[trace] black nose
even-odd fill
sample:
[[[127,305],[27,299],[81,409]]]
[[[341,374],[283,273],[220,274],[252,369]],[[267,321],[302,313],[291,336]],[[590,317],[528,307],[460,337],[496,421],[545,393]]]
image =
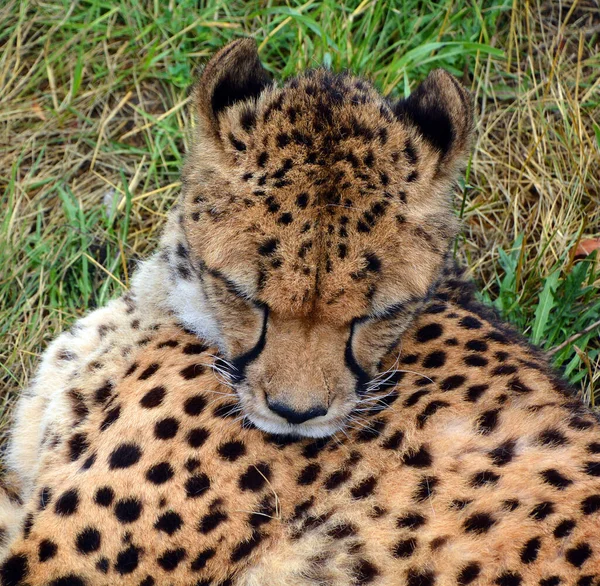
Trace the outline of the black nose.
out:
[[[297,411],[284,404],[276,402],[273,402],[267,399],[267,404],[272,411],[285,419],[290,423],[295,424],[300,424],[316,417],[325,415],[327,412],[327,408],[323,407],[314,407],[305,411]]]

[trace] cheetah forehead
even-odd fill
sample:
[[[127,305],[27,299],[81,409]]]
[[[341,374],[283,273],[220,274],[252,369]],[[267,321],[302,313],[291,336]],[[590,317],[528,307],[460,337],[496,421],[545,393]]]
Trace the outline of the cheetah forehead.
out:
[[[294,78],[279,87],[269,83],[258,93],[219,110],[213,122],[217,130],[212,134],[202,129],[195,150],[190,154],[184,175],[185,230],[192,252],[203,266],[224,274],[248,295],[284,313],[315,313],[351,317],[424,295],[430,287],[456,229],[448,194],[452,178],[446,172],[440,147],[429,140],[418,124],[397,113],[397,106],[379,94],[371,84],[354,76],[316,69]]]

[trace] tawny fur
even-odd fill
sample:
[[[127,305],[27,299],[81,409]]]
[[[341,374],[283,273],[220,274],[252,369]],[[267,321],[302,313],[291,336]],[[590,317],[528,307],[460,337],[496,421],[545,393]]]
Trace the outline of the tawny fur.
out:
[[[469,98],[446,73],[433,73],[409,104],[387,104],[364,82],[319,71],[279,89],[272,86],[249,41],[240,41],[222,50],[208,66],[196,90],[201,128],[198,143],[188,160],[182,202],[171,213],[157,253],[137,270],[130,293],[87,316],[49,346],[32,385],[19,401],[6,460],[11,487],[0,493],[1,583],[5,586],[171,585],[176,586],[348,586],[355,584],[426,586],[475,585],[520,586],[597,585],[600,578],[600,430],[597,418],[582,405],[537,351],[475,301],[473,290],[446,256],[455,228],[449,207],[449,188],[468,149],[471,126]],[[349,412],[337,422],[317,421],[298,428],[302,436],[337,431],[327,438],[270,435],[250,423],[256,390],[296,406],[349,404]],[[214,98],[228,74],[250,86],[256,95],[216,111]],[[417,105],[452,122],[453,138],[446,150],[419,117]],[[241,388],[230,365],[265,335],[266,341]],[[349,337],[353,356],[372,378],[360,394],[343,352]],[[334,106],[332,124],[319,129],[315,93],[320,88]],[[342,212],[322,189],[333,177],[352,205]],[[395,194],[370,226],[365,213],[393,186]],[[313,169],[303,149],[312,139],[327,160]],[[295,145],[277,146],[277,132],[307,134]],[[361,139],[343,134],[354,114]],[[335,145],[352,155],[335,161]],[[293,206],[304,192],[314,204]],[[270,161],[255,167],[264,148]],[[380,313],[395,304],[393,317]],[[337,136],[327,151],[326,136]],[[311,247],[302,246],[311,230]],[[369,231],[357,229],[366,218]]]

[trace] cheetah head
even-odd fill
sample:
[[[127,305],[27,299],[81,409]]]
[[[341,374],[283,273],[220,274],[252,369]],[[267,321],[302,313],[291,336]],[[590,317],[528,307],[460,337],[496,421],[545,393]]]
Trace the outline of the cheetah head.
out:
[[[184,277],[195,281],[203,299],[196,330],[210,333],[222,351],[225,372],[238,395],[246,417],[266,432],[317,437],[332,434],[350,421],[361,405],[369,404],[369,395],[394,379],[381,373],[389,364],[411,319],[438,281],[458,224],[450,207],[456,174],[469,151],[473,110],[467,93],[449,73],[435,70],[407,100],[392,101],[381,96],[369,83],[350,75],[316,69],[277,85],[260,63],[254,41],[244,38],[225,47],[207,64],[193,94],[198,117],[195,141],[184,168],[181,210],[186,243],[183,253],[192,271]],[[187,324],[194,326],[193,311],[187,310]],[[180,304],[199,303],[189,294]]]

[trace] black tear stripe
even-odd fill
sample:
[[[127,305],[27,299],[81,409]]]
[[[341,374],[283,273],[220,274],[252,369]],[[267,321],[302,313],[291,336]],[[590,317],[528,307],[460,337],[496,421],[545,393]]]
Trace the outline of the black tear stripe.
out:
[[[259,305],[263,310],[263,323],[260,337],[255,346],[247,352],[235,358],[231,361],[234,367],[232,370],[231,375],[234,383],[240,383],[245,377],[245,372],[249,364],[256,360],[265,348],[266,342],[267,329],[269,310],[268,306],[264,305]]]
[[[363,394],[366,390],[367,385],[371,377],[366,372],[357,362],[352,350],[352,341],[356,325],[367,318],[355,318],[352,322],[350,328],[350,334],[346,343],[345,352],[345,362],[350,371],[353,373],[356,378],[356,391],[358,395]]]

